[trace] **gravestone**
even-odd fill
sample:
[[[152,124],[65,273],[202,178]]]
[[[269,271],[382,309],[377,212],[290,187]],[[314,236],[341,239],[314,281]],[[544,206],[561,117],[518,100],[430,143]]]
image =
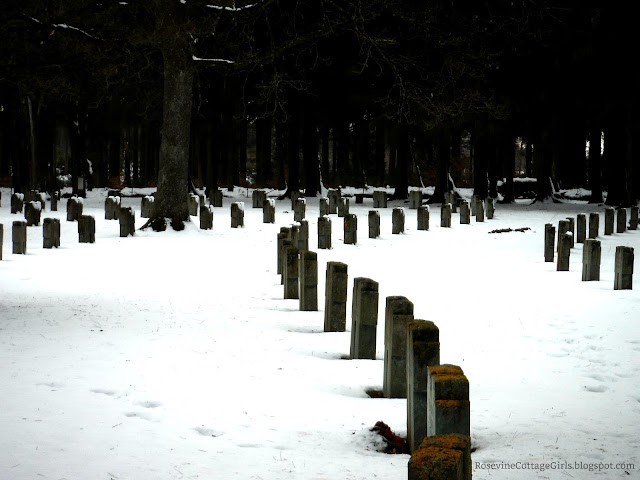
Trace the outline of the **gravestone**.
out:
[[[120,237],[126,237],[129,235],[135,235],[135,215],[134,211],[132,207],[121,207],[118,216],[120,231]]]
[[[397,234],[404,233],[405,225],[405,217],[404,208],[400,207],[395,207],[392,211],[392,234]]]
[[[329,189],[327,194],[329,201],[329,214],[333,214],[337,213],[339,199],[341,198],[341,193],[339,189]]]
[[[599,233],[599,218],[600,218],[599,214],[594,212],[595,213],[590,213],[589,218],[589,231],[588,236],[590,239],[594,239],[598,237]]]
[[[362,277],[358,277],[354,279],[352,302],[352,325],[351,332],[350,359],[368,359],[375,360],[376,354],[376,344],[378,309],[379,295],[378,291],[379,287],[378,283],[370,279]]]
[[[329,204],[329,199],[326,197],[321,197],[319,201],[319,215],[320,217],[328,215],[330,213]]]
[[[233,202],[231,205],[231,228],[244,227],[244,202]]]
[[[469,384],[468,380],[459,366],[451,365],[441,365],[437,366],[428,366],[427,371],[427,436],[444,435],[454,433],[470,436],[470,417]]]
[[[631,206],[630,211],[629,230],[637,230],[638,226],[639,208],[638,206]]]
[[[200,212],[199,213],[200,228],[205,230],[213,228],[213,207],[206,205],[201,205],[199,208]]]
[[[299,307],[301,311],[318,311],[318,294],[317,290],[318,284],[317,252],[307,251],[300,252],[299,269]]]
[[[81,215],[78,220],[78,225],[79,243],[95,243],[95,219],[93,216],[85,215]]]
[[[155,205],[155,197],[149,195],[142,197],[141,204],[141,218],[152,218],[154,213]]]
[[[344,218],[344,243],[353,245],[357,244],[357,216],[354,214],[347,214]]]
[[[346,264],[339,262],[328,262],[326,272],[325,306],[324,319],[324,332],[344,332],[346,329],[346,308],[347,294],[348,268]]]
[[[475,211],[476,222],[484,222],[485,219],[484,204],[481,198],[478,196],[476,200],[477,203]]]
[[[470,224],[470,211],[469,204],[466,200],[462,200],[460,204],[460,224]]]
[[[627,213],[625,208],[619,208],[617,211],[617,218],[616,233],[622,233],[626,232],[627,220]]]
[[[263,223],[275,223],[275,199],[266,199],[263,205]]]
[[[58,248],[60,245],[60,220],[56,218],[45,218],[43,221],[43,248],[51,249],[52,248]]]
[[[215,207],[222,207],[223,205],[223,192],[219,189],[215,189],[210,192],[209,197],[209,203]]]
[[[318,249],[331,249],[331,236],[332,232],[331,219],[327,216],[323,216],[318,218]]]
[[[584,241],[583,253],[583,257],[582,261],[583,265],[582,272],[582,281],[600,281],[601,249],[601,245],[600,241],[593,239],[588,239]]]
[[[421,320],[414,320],[408,324],[407,338],[407,443],[410,453],[416,450],[426,436],[427,414],[427,367],[440,364],[440,357],[439,330],[433,322]]]
[[[385,398],[406,398],[407,394],[406,375],[407,331],[409,322],[413,320],[413,304],[406,297],[398,296],[391,296],[386,298],[385,316],[384,361],[383,393]]]
[[[451,204],[447,203],[448,204],[443,204],[441,208],[441,227],[448,228],[452,227],[451,226]]]
[[[13,254],[26,254],[27,242],[27,225],[26,221],[14,221],[12,225],[12,240],[13,248],[12,250]]]
[[[380,216],[379,212],[371,209],[368,213],[369,238],[378,238],[380,235]]]
[[[457,204],[458,206],[457,198],[456,194],[453,192],[445,192],[444,197],[444,203],[450,203],[452,206],[452,213],[457,213]]]
[[[571,235],[571,247],[572,249],[575,245],[575,219],[571,217],[567,217],[566,219],[569,223],[568,229],[567,230]]]
[[[476,216],[477,204],[478,204],[479,196],[474,194],[475,195],[472,195],[470,203],[471,212],[471,216]]]
[[[337,213],[338,211],[338,217],[344,217],[349,214],[349,199],[344,197],[340,197],[338,200]]]
[[[25,204],[25,218],[28,226],[36,226],[40,224],[41,216],[41,203],[36,201],[30,201]]]
[[[198,214],[199,203],[199,199],[197,195],[193,193],[189,193],[188,207],[190,216],[197,216]]]
[[[576,243],[584,243],[586,239],[586,214],[578,214],[576,218]]]
[[[413,190],[409,192],[409,208],[412,209],[417,209],[422,203],[422,192],[419,190]]]
[[[199,207],[207,206],[207,202],[206,197],[204,194],[198,194],[199,200]]]
[[[617,246],[615,254],[614,283],[614,290],[623,290],[632,289],[632,282],[634,258],[634,250],[632,247],[622,246]]]
[[[417,230],[429,230],[429,223],[430,213],[429,206],[425,205],[421,206],[417,209]]]
[[[252,208],[263,208],[265,200],[266,200],[266,192],[262,190],[254,190],[252,193]]]
[[[78,221],[79,217],[83,214],[83,202],[82,198],[78,198],[77,196],[72,196],[74,197],[69,198],[67,202],[67,221]]]
[[[293,240],[290,238],[286,238],[282,241],[280,259],[281,257],[281,264],[280,268],[281,272],[281,285],[285,285],[285,278],[287,274],[287,249],[293,245]]]
[[[299,250],[298,245],[299,245],[299,241],[300,225],[298,224],[294,224],[290,227],[291,235],[291,243],[295,248]]]
[[[471,440],[469,436],[458,434],[427,436],[412,454],[408,464],[408,480],[472,480],[473,467],[471,457]]]
[[[605,210],[605,229],[604,233],[605,235],[609,235],[613,234],[614,230],[614,222],[615,212],[614,208],[610,207],[606,207]]]
[[[51,211],[57,211],[58,209],[57,202],[58,204],[58,192],[53,190],[50,194],[51,202],[50,207]]]
[[[568,233],[569,233],[570,225],[569,220],[565,219],[566,220],[560,220],[558,223],[558,235],[557,250],[559,253],[560,247],[560,238],[564,235]],[[569,242],[571,243],[570,239]]]
[[[569,264],[571,245],[571,236],[570,232],[568,232],[563,234],[559,235],[558,242],[558,252],[557,267],[557,271],[569,271]]]
[[[305,217],[306,211],[306,199],[304,198],[299,198],[295,200],[294,211],[294,221],[298,222],[302,221]]]
[[[485,200],[486,214],[486,218],[489,219],[494,219],[495,209],[494,199],[491,197],[487,197]]]
[[[297,248],[292,245],[288,245],[285,250],[285,263],[286,261],[284,272],[284,299],[299,299],[299,280],[298,276],[299,272],[299,253]]]
[[[294,244],[300,252],[304,251],[309,250],[309,224],[307,220],[301,220],[298,229],[297,244]]]
[[[24,203],[24,194],[20,193],[13,193],[11,196],[11,201],[10,205],[11,209],[11,214],[16,214],[22,211]]]
[[[282,255],[283,241],[290,238],[290,231],[288,227],[281,227],[280,231],[277,236],[277,274],[282,274]]]
[[[545,227],[544,253],[545,262],[554,262],[555,240],[555,227],[551,224],[546,224]]]
[[[108,196],[105,200],[105,220],[117,220],[119,214],[121,203],[121,196]]]
[[[376,208],[387,208],[387,195],[386,191],[380,190],[375,190],[372,195],[373,197],[373,207]]]
[[[303,198],[303,196],[302,192],[298,191],[292,191],[291,194],[290,198],[291,202],[291,208],[292,210],[296,208],[295,207],[297,200]]]

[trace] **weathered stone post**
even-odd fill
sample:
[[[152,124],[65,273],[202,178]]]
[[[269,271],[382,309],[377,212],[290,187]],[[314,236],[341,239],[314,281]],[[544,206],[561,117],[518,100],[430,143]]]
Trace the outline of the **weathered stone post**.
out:
[[[37,192],[35,197],[35,201],[39,202],[41,207],[41,211],[45,211],[46,207],[46,193],[44,192]]]
[[[332,234],[331,219],[327,216],[323,216],[318,218],[318,249],[331,249],[331,232]]]
[[[338,200],[337,209],[339,218],[340,217],[344,217],[349,214],[349,199],[344,197],[340,197]]]
[[[422,203],[422,192],[419,190],[413,190],[409,192],[409,208],[412,209],[417,209]]]
[[[329,203],[329,199],[326,197],[321,197],[319,201],[319,216],[325,216],[330,214]]]
[[[231,228],[244,227],[244,202],[233,202],[231,206]]]
[[[582,281],[600,281],[601,250],[601,245],[600,241],[593,239],[588,239],[584,241],[583,256]]]
[[[209,203],[215,207],[222,207],[223,205],[223,192],[219,189],[215,188],[217,189],[211,191],[209,195]]]
[[[406,375],[407,331],[409,322],[413,320],[413,304],[406,297],[398,296],[391,296],[386,298],[385,317],[385,341],[383,391],[385,398],[406,398],[407,394]]]
[[[192,216],[198,216],[199,200],[198,195],[197,195],[193,193],[189,193],[189,199],[188,203],[189,215]]]
[[[622,233],[626,232],[627,222],[627,213],[625,208],[619,208],[617,211],[617,218],[616,233]]]
[[[378,211],[374,210],[369,210],[368,215],[369,238],[378,238],[380,235],[380,215]]]
[[[53,248],[58,248],[60,245],[60,223],[59,219],[55,218],[45,218],[43,221],[43,247],[48,249]]]
[[[149,218],[153,217],[155,205],[155,198],[152,196],[147,195],[147,196],[142,197],[141,204],[141,218]]]
[[[200,229],[213,229],[213,207],[209,205],[202,205],[199,207],[200,213],[199,217],[200,223]]]
[[[392,234],[397,234],[404,233],[405,225],[405,217],[404,208],[400,207],[395,207],[392,211]]]
[[[281,285],[286,285],[285,280],[287,269],[287,251],[288,247],[293,246],[293,242],[292,237],[287,237],[282,241],[280,258],[281,260],[280,270],[281,272]]]
[[[67,221],[77,221],[83,212],[83,200],[75,196],[68,199],[67,206]]]
[[[288,227],[281,227],[280,231],[277,236],[277,274],[282,274],[282,260],[283,244],[284,240],[290,239],[290,231]]]
[[[614,230],[614,220],[615,212],[614,208],[610,207],[606,207],[605,210],[605,229],[604,233],[605,235],[609,235],[613,234]]]
[[[430,211],[428,205],[421,205],[417,210],[417,224],[418,222],[417,230],[429,230],[429,225]]]
[[[344,332],[346,329],[346,308],[347,294],[348,268],[346,264],[339,262],[328,262],[326,273],[325,306],[324,319],[324,332]]]
[[[452,227],[451,226],[451,204],[447,203],[446,204],[442,204],[441,211],[441,227],[448,228]]]
[[[299,296],[300,298],[299,307],[301,311],[318,311],[318,296],[317,291],[318,281],[317,252],[307,251],[300,252],[299,269]]]
[[[469,203],[465,200],[463,200],[460,204],[460,224],[470,224],[470,212]]]
[[[408,324],[407,338],[407,443],[410,452],[414,452],[426,436],[427,414],[427,367],[440,364],[440,357],[439,330],[432,321],[414,320]]]
[[[373,207],[376,208],[387,208],[387,196],[386,191],[379,190],[375,190],[372,195],[373,195]]]
[[[555,240],[555,227],[551,224],[546,224],[545,227],[544,255],[545,262],[554,262]]]
[[[479,198],[479,196],[474,194],[475,195],[472,195],[470,203],[471,212],[471,216],[476,216],[476,211]]]
[[[79,243],[95,243],[95,219],[93,216],[85,215],[81,215],[78,220],[78,225]]]
[[[306,211],[306,199],[304,198],[299,198],[295,200],[294,211],[294,221],[298,222],[302,221],[305,217]]]
[[[299,299],[299,281],[298,277],[299,271],[299,253],[297,248],[292,245],[287,245],[285,251],[285,258],[286,266],[284,270],[284,299]]]
[[[302,192],[298,191],[293,191],[292,190],[290,200],[291,198],[291,209],[294,210],[295,208],[296,203],[298,199],[303,198],[303,196]]]
[[[105,220],[117,220],[118,218],[121,203],[121,198],[118,196],[108,196],[105,200]]]
[[[416,451],[412,454],[408,464],[408,480],[472,480],[471,441],[469,436],[458,434],[432,436],[425,438]]]
[[[637,230],[638,226],[639,211],[639,207],[637,205],[632,207],[631,206],[630,211],[629,230]]]
[[[275,223],[275,199],[266,199],[263,205],[263,223]]]
[[[486,218],[488,219],[492,219],[494,218],[495,208],[494,199],[491,197],[487,197],[485,200],[486,214]]]
[[[333,214],[337,213],[339,199],[341,198],[341,193],[339,189],[329,189],[327,194],[329,201],[329,214]]]
[[[632,289],[632,282],[634,258],[634,250],[632,247],[622,246],[617,246],[615,254],[614,283],[614,290],[619,290]]]
[[[126,237],[129,235],[135,235],[135,213],[131,207],[121,207],[119,213],[118,217],[120,229],[120,237]]]
[[[599,218],[600,218],[599,214],[594,212],[595,213],[590,213],[589,218],[589,231],[588,236],[590,239],[594,239],[598,237],[599,233]]]
[[[478,196],[476,201],[477,203],[475,211],[476,221],[477,222],[484,222],[485,219],[484,204],[481,198]]]
[[[57,211],[58,209],[58,204],[57,206],[58,200],[58,192],[56,191],[51,191],[50,196],[51,200],[50,207],[51,211]]]
[[[427,372],[427,436],[441,435],[455,433],[470,436],[470,417],[469,384],[468,380],[459,366],[451,365],[442,365],[438,366],[429,366]]]
[[[571,217],[567,217],[569,224],[567,232],[571,233],[571,247],[572,249],[575,245],[575,219]]]
[[[252,208],[263,208],[265,200],[266,200],[266,192],[262,190],[254,190],[252,193]]]
[[[12,227],[12,238],[13,248],[12,250],[13,254],[26,254],[27,242],[27,225],[26,221],[14,221]]]
[[[298,229],[297,245],[295,245],[301,253],[303,251],[309,250],[309,224],[307,220],[301,220]]]
[[[351,333],[350,356],[353,359],[368,359],[375,360],[379,295],[378,291],[379,283],[370,279],[362,277],[358,277],[354,279],[352,302],[352,324]]]
[[[204,194],[200,194],[198,195],[199,199],[199,207],[207,206],[207,200],[205,195]]]
[[[34,201],[30,201],[25,204],[25,218],[28,226],[36,226],[40,224],[41,216],[41,206],[40,202]]]
[[[559,235],[558,244],[558,252],[557,267],[557,271],[569,271],[569,261],[571,246],[571,234],[569,232]]]
[[[20,193],[13,193],[11,197],[11,201],[10,205],[11,209],[11,214],[16,214],[22,211],[24,203],[24,194]]]
[[[562,236],[570,232],[570,224],[568,219],[564,219],[566,220],[560,220],[558,223],[558,237],[557,250],[559,253],[560,247],[560,240]],[[569,239],[570,244],[571,246],[571,242]]]
[[[344,243],[353,245],[357,244],[357,216],[354,214],[347,214],[344,218]]]
[[[458,204],[456,194],[453,192],[445,192],[444,195],[444,203],[450,203],[452,206],[452,213],[457,213],[457,206]]]
[[[300,231],[300,225],[298,224],[293,224],[290,228],[291,236],[290,241],[291,239],[291,245],[293,245],[298,250]]]
[[[577,237],[575,242],[584,244],[586,237],[586,214],[578,214],[576,218],[576,231]]]

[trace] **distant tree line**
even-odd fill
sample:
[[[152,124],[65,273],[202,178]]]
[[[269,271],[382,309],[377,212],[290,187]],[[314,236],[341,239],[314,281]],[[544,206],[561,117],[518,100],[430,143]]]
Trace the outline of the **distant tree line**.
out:
[[[499,182],[504,179],[503,202],[514,201],[516,138],[525,146],[527,173],[537,178],[537,199],[550,199],[553,186],[590,188],[592,201],[616,205],[637,203],[640,189],[640,168],[634,168],[639,146],[638,76],[627,49],[636,44],[631,6],[592,1],[344,0],[139,0],[116,2],[81,0],[23,0],[2,7],[0,23],[0,183],[22,189],[54,190],[59,173],[71,175],[74,189],[82,188],[81,178],[90,186],[158,186],[160,217],[187,219],[186,195],[189,179],[208,190],[239,185],[319,192],[321,186],[393,186],[397,198],[406,198],[410,185],[435,184],[435,202],[467,171],[476,194],[496,197]]]

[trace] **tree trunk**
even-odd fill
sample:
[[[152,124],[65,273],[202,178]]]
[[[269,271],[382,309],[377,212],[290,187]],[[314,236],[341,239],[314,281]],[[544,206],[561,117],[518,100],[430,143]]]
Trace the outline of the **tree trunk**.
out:
[[[155,218],[170,218],[174,223],[174,228],[181,228],[181,223],[189,219],[188,200],[188,167],[193,81],[194,73],[188,57],[184,52],[163,51],[164,67],[164,87],[162,135],[160,149],[160,158],[158,176],[158,187],[155,205]]]
[[[309,197],[316,196],[320,189],[318,150],[318,135],[315,120],[311,115],[305,112],[303,127],[303,144],[302,149],[304,172],[304,182],[305,196]]]
[[[434,194],[430,201],[433,203],[444,203],[444,193],[449,191],[450,185],[449,181],[450,149],[450,143],[449,132],[441,131],[436,134],[436,143],[435,147],[436,159],[436,178]]]
[[[507,134],[503,140],[502,140],[500,148],[500,157],[502,162],[504,175],[505,179],[504,192],[502,203],[513,203],[515,199],[514,188],[514,181],[513,181],[515,170],[515,141],[513,137]]]
[[[259,118],[256,122],[256,185],[259,187],[264,187],[271,176],[271,137],[272,123],[270,119],[266,118]]]
[[[288,123],[287,148],[288,187],[285,195],[290,196],[291,191],[298,191],[300,188],[300,149],[299,134],[300,132],[299,117],[296,113],[289,116]]]
[[[589,134],[589,152],[588,175],[588,184],[591,191],[589,202],[597,204],[603,203],[602,165],[601,152],[601,147],[602,133],[599,127],[591,126]]]
[[[618,111],[612,114],[612,117],[605,128],[604,147],[604,157],[607,168],[606,172],[607,176],[607,196],[605,204],[611,206],[620,206],[626,204],[627,196],[627,179],[626,170],[629,140],[622,111]]]
[[[408,177],[409,153],[409,147],[408,126],[404,124],[397,127],[397,150],[395,174],[395,190],[394,194],[397,199],[404,199],[408,198]]]
[[[536,172],[537,186],[536,201],[544,201],[552,198],[552,187],[551,182],[552,170],[553,154],[549,130],[545,130],[542,135],[542,140],[538,143],[534,144],[534,163]]]
[[[488,196],[488,164],[491,153],[490,143],[485,134],[481,134],[476,140],[474,144],[473,167],[474,194],[484,199]]]

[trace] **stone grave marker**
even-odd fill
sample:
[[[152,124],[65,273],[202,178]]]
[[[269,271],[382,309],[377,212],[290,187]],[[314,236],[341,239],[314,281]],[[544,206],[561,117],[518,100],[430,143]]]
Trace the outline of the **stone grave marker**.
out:
[[[200,212],[199,219],[200,225],[200,229],[205,229],[205,230],[213,228],[213,207],[209,205],[201,205],[199,208]]]
[[[299,280],[298,276],[299,272],[299,253],[297,248],[292,245],[287,245],[285,251],[285,263],[286,261],[284,272],[284,299],[299,299]]]
[[[600,241],[593,239],[588,239],[584,241],[583,256],[582,281],[600,281],[601,250],[601,245]]]
[[[331,219],[327,216],[323,216],[318,218],[318,249],[331,249],[331,236],[332,232]]]
[[[321,197],[319,201],[319,216],[325,216],[330,214],[329,203],[329,199],[326,197]]]
[[[586,239],[586,214],[578,214],[576,218],[576,243],[584,243]]]
[[[352,324],[351,333],[350,356],[353,359],[368,359],[375,360],[376,352],[377,321],[378,315],[379,287],[378,283],[370,279],[362,277],[358,277],[354,279],[352,302]]]
[[[368,213],[369,238],[378,238],[380,235],[380,215],[378,211],[374,210],[370,210]]]
[[[348,214],[344,216],[344,243],[353,245],[357,244],[357,216],[354,214]]]
[[[392,234],[397,234],[404,233],[405,225],[405,215],[404,208],[400,207],[395,207],[392,211]]]
[[[555,227],[551,224],[547,223],[545,226],[544,256],[546,262],[554,262],[555,242]]]
[[[11,201],[10,205],[11,209],[11,214],[16,214],[22,211],[24,203],[24,194],[20,193],[13,193],[11,196]]]
[[[373,197],[373,208],[387,208],[387,196],[386,191],[380,190],[375,190],[372,195]]]
[[[468,380],[459,366],[451,365],[441,365],[437,366],[429,366],[427,370],[427,436],[442,435],[454,433],[470,436],[470,417],[469,384]]]
[[[383,392],[385,398],[407,398],[406,372],[407,331],[409,322],[413,320],[413,304],[406,297],[398,296],[391,296],[386,298],[385,316],[384,363]]]
[[[429,223],[430,213],[429,206],[424,205],[417,208],[417,229],[425,231],[429,229]]]
[[[40,224],[42,207],[40,202],[34,201],[30,201],[25,203],[25,218],[28,226],[36,226]]]
[[[135,215],[134,211],[132,207],[121,207],[118,216],[120,231],[120,237],[126,237],[135,234]]]
[[[614,283],[614,290],[628,290],[632,289],[632,282],[634,259],[634,250],[632,247],[622,246],[617,246],[615,254]]]
[[[609,235],[613,234],[614,230],[614,222],[615,212],[614,208],[610,207],[606,207],[605,210],[605,229],[604,233],[605,235]]]
[[[233,202],[231,205],[231,228],[244,227],[244,202]]]
[[[81,215],[78,220],[78,225],[79,243],[95,243],[95,219],[93,216],[85,215]]]
[[[13,221],[12,228],[12,240],[13,248],[12,250],[13,254],[26,254],[27,242],[27,225],[26,221]]]
[[[594,212],[595,213],[590,213],[589,218],[589,229],[588,236],[590,239],[594,239],[598,237],[599,233],[599,218],[600,218],[599,214]]]
[[[263,205],[263,223],[275,223],[275,199],[266,199]]]
[[[422,203],[422,192],[419,190],[413,190],[409,192],[409,208],[412,209],[417,209]]]
[[[341,197],[338,200],[337,210],[338,214],[338,217],[344,217],[349,214],[349,198]]]
[[[627,212],[625,208],[619,208],[617,211],[616,233],[622,233],[626,232],[627,220]]]
[[[43,248],[49,249],[54,248],[58,248],[60,245],[60,220],[56,218],[45,218],[43,221]]]
[[[346,329],[346,308],[347,294],[348,268],[346,264],[339,262],[328,262],[326,272],[325,306],[324,319],[324,332],[344,332]]]
[[[317,253],[307,250],[300,253],[299,268],[299,305],[301,311],[318,311],[318,270]]]
[[[294,213],[294,221],[298,222],[302,221],[305,217],[306,211],[306,199],[304,198],[299,198],[295,200]]]
[[[448,228],[452,227],[451,226],[451,204],[447,203],[442,205],[441,210],[441,227]]]

